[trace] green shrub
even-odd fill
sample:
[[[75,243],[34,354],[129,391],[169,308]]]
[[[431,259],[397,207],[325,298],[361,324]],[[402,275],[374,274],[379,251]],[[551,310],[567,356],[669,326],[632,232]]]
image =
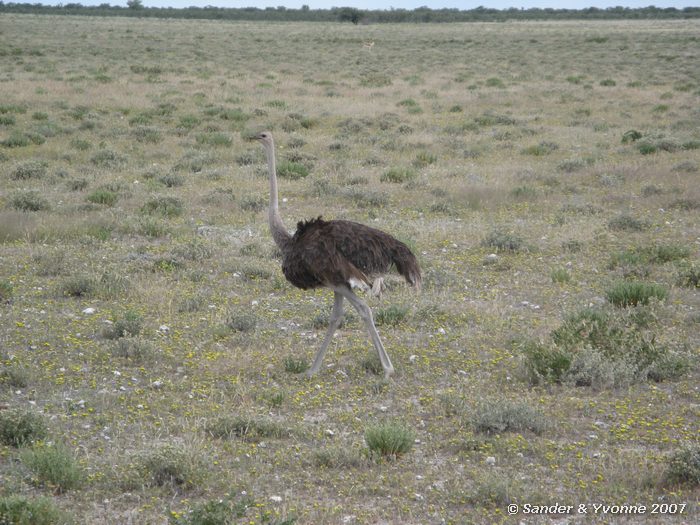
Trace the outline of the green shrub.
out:
[[[662,302],[668,295],[668,290],[663,285],[638,281],[621,281],[612,286],[606,293],[606,297],[609,302],[619,307],[624,307],[642,305],[646,305],[653,298]]]
[[[654,264],[663,264],[684,259],[690,256],[691,252],[690,249],[684,246],[670,244],[668,245],[657,245],[637,247],[612,254],[608,268],[613,269],[620,267],[625,268],[628,274],[645,275],[650,271],[643,266]]]
[[[196,139],[198,144],[210,146],[230,146],[232,143],[232,139],[229,135],[219,132],[211,132],[197,135]]]
[[[48,433],[48,429],[44,417],[38,413],[15,408],[0,411],[0,444],[17,447],[26,445],[30,443],[44,439]]]
[[[622,142],[623,144],[635,142],[643,137],[642,133],[636,130],[632,129],[624,133],[622,137]]]
[[[226,318],[225,324],[227,328],[234,332],[243,332],[245,333],[254,331],[258,323],[258,319],[254,314],[248,313],[232,313]]]
[[[22,453],[22,462],[34,473],[34,480],[36,484],[50,488],[59,494],[72,489],[78,488],[83,481],[84,475],[70,452],[61,444],[35,446]]]
[[[287,356],[284,360],[284,367],[285,371],[289,373],[300,374],[306,372],[310,367],[310,366],[307,360],[303,358],[296,358],[292,356]]]
[[[98,189],[93,192],[86,197],[86,201],[98,204],[109,206],[114,206],[118,199],[118,194],[114,192],[108,190],[102,189]]]
[[[67,181],[67,186],[69,190],[74,191],[81,191],[87,188],[89,184],[87,180],[83,178],[78,178],[80,179],[75,179]]]
[[[522,401],[513,401],[505,399],[490,399],[480,401],[469,418],[470,423],[476,432],[491,434],[498,434],[509,431],[514,432],[521,432],[528,430],[536,434],[542,433],[545,425],[544,416],[541,411]]]
[[[366,429],[364,437],[371,455],[378,455],[384,457],[398,457],[407,453],[411,450],[414,442],[415,436],[413,432],[401,423],[395,422],[385,422],[383,423],[373,424]]]
[[[178,258],[188,261],[202,261],[211,258],[213,254],[211,246],[207,243],[197,238],[196,238],[177,246],[173,249],[173,255]]]
[[[142,143],[156,144],[162,140],[162,135],[159,129],[153,127],[145,126],[137,126],[131,133],[135,140]]]
[[[160,183],[169,188],[179,187],[183,185],[185,181],[184,177],[174,174],[166,174],[168,175],[161,176],[158,180]]]
[[[406,317],[409,311],[407,306],[392,305],[386,308],[379,309],[375,311],[375,322],[379,325],[395,326],[401,323]]]
[[[219,113],[219,117],[223,120],[231,121],[236,122],[244,122],[251,117],[248,115],[239,108],[235,108],[233,109],[224,109]]]
[[[106,339],[114,340],[126,337],[135,337],[139,335],[143,326],[143,317],[137,312],[130,310],[125,312],[123,316],[103,329],[102,336]]]
[[[559,148],[558,144],[551,142],[541,142],[536,145],[530,146],[522,150],[523,155],[524,154],[536,156],[542,156],[547,155],[555,151]]]
[[[61,284],[59,288],[60,294],[69,297],[86,297],[94,295],[98,289],[98,280],[92,276],[84,274],[77,274],[66,278]]]
[[[4,367],[0,367],[0,384],[5,384],[12,388],[25,388],[29,385],[31,377],[30,372],[25,366],[12,362]]]
[[[668,465],[666,473],[666,479],[672,483],[679,483],[694,486],[700,485],[700,444],[696,443],[686,443],[673,453],[668,460]]]
[[[336,469],[340,469],[344,470],[361,466],[366,463],[366,458],[358,451],[345,446],[339,445],[315,450],[313,454],[313,462],[316,467]]]
[[[181,200],[177,198],[168,196],[161,196],[153,198],[146,202],[142,208],[142,212],[151,215],[158,215],[169,218],[181,216],[184,212],[184,206]]]
[[[117,338],[110,350],[112,355],[138,362],[142,362],[148,360],[154,353],[153,345],[149,341],[136,337],[126,335],[123,337]]]
[[[355,188],[350,188],[346,193],[353,202],[360,208],[372,208],[370,209],[382,208],[388,205],[389,201],[389,197],[386,193],[370,190],[363,190]]]
[[[29,132],[25,132],[14,130],[10,133],[9,137],[0,143],[4,146],[9,148],[22,147],[26,147],[32,145],[42,145],[45,141],[45,137],[37,133]]]
[[[34,190],[27,190],[25,191],[20,191],[12,195],[10,201],[12,207],[16,210],[34,212],[48,210],[51,208],[48,200],[39,194],[39,192]]]
[[[125,156],[111,150],[105,149],[101,149],[94,154],[90,159],[91,163],[96,166],[102,168],[114,169],[119,167],[127,161]]]
[[[291,434],[291,430],[287,428],[283,425],[269,418],[260,418],[241,416],[221,416],[206,425],[205,429],[213,438],[222,439],[240,438],[252,442],[257,442],[264,439],[277,438],[288,438]]]
[[[0,497],[0,524],[15,525],[67,525],[73,523],[73,519],[68,515],[56,507],[52,501],[48,498],[42,497],[30,499],[23,496],[12,496]]]
[[[186,489],[190,489],[199,485],[206,476],[207,472],[200,458],[192,451],[180,446],[166,444],[140,455],[137,469],[148,486],[171,486]]]
[[[18,165],[13,169],[10,175],[11,179],[16,180],[24,180],[40,178],[44,177],[47,173],[48,163],[44,161],[29,161]]]
[[[196,127],[201,123],[201,119],[194,115],[184,115],[180,117],[178,123],[178,127],[183,129],[190,130]]]
[[[528,379],[531,384],[537,384],[541,382],[549,382],[560,383],[564,381],[567,373],[571,367],[573,356],[567,351],[554,345],[549,345],[533,341],[526,341],[521,346],[521,350],[524,358],[523,362]]]
[[[268,206],[267,201],[264,197],[260,196],[254,196],[248,195],[241,198],[240,205],[241,209],[257,213],[263,210]]]
[[[497,229],[490,232],[482,242],[482,245],[486,247],[493,248],[499,251],[516,252],[522,248],[523,244],[522,238],[512,233],[504,231],[500,229]]]
[[[12,284],[9,280],[2,279],[0,282],[0,303],[7,303],[11,302],[13,295],[13,291],[14,289]]]
[[[242,518],[244,518],[249,508],[255,507],[255,501],[251,498],[246,496],[238,501],[234,501],[228,498],[221,500],[212,500],[195,504],[184,514],[172,512],[169,519],[170,525],[226,525],[236,523]]]
[[[152,238],[159,238],[167,236],[169,233],[169,228],[163,221],[150,218],[141,218],[136,225],[136,233]]]
[[[567,269],[563,268],[559,268],[551,271],[551,278],[554,283],[558,283],[560,284],[567,283],[571,281],[571,276]]]
[[[436,162],[437,162],[437,156],[428,152],[422,151],[417,154],[412,163],[415,168],[423,168]]]
[[[296,162],[282,161],[277,166],[277,173],[279,177],[294,180],[302,179],[309,175],[309,169],[304,165]]]
[[[381,361],[376,353],[372,353],[366,357],[361,361],[361,365],[364,370],[374,375],[378,376],[383,375],[384,371]]]
[[[646,221],[640,220],[625,214],[613,218],[608,221],[608,228],[615,231],[638,232],[647,229],[649,225]]]
[[[656,323],[653,310],[641,306],[624,310],[605,308],[584,308],[566,317],[560,327],[551,332],[549,341],[542,343],[527,341],[521,345],[524,369],[529,381],[533,384],[545,382],[568,383],[578,386],[592,386],[596,388],[624,386],[645,380],[663,381],[680,377],[688,370],[690,362],[688,354],[657,343],[655,331]]]
[[[408,168],[392,168],[380,176],[380,182],[399,183],[403,183],[411,181],[417,179],[417,174],[415,171]]]
[[[651,154],[656,153],[658,149],[657,146],[651,143],[647,142],[643,142],[638,144],[637,148],[640,153],[644,155],[648,155]]]
[[[687,266],[681,267],[678,274],[677,281],[676,280],[678,286],[692,288],[700,288],[700,267],[694,263]]]
[[[604,79],[599,82],[599,85],[602,86],[607,87],[611,87],[616,86],[616,82],[614,80],[610,79]]]

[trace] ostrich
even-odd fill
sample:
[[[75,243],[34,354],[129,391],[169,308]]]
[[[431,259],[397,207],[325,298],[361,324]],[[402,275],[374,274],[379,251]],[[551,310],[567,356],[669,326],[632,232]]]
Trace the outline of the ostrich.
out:
[[[325,287],[334,292],[334,301],[327,331],[308,374],[310,376],[318,372],[333,335],[341,323],[344,314],[343,303],[345,298],[355,308],[363,321],[378,355],[387,380],[393,373],[394,369],[374,324],[371,310],[366,303],[353,292],[352,288],[371,289],[375,293],[381,293],[382,282],[379,278],[373,283],[370,278],[386,272],[392,264],[408,283],[419,290],[421,285],[421,271],[416,258],[406,245],[385,232],[354,222],[343,220],[326,221],[320,218],[298,222],[296,231],[292,236],[285,227],[279,213],[274,141],[270,132],[262,132],[255,137],[264,147],[268,164],[270,188],[269,223],[272,236],[282,255],[282,270],[287,280],[293,285],[302,289]]]

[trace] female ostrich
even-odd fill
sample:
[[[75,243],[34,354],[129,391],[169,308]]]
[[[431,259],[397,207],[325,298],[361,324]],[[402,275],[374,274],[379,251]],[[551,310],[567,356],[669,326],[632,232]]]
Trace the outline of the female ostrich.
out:
[[[312,375],[318,371],[332,337],[343,319],[343,300],[347,299],[357,311],[365,324],[382,365],[386,379],[393,374],[394,369],[376,330],[370,307],[352,291],[353,287],[367,288],[372,287],[375,292],[381,290],[381,280],[373,285],[370,277],[387,272],[392,263],[408,283],[420,290],[421,274],[417,260],[407,246],[387,233],[358,223],[342,220],[325,221],[319,218],[297,223],[297,232],[292,236],[285,227],[279,214],[274,142],[270,132],[263,132],[256,136],[266,152],[269,172],[270,190],[269,223],[272,236],[283,256],[282,269],[287,280],[296,287],[303,289],[325,287],[334,291],[334,302],[327,332],[308,373]]]

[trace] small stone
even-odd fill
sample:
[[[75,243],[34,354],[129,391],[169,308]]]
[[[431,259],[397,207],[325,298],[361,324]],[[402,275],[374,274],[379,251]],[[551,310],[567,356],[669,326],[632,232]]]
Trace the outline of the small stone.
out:
[[[278,503],[282,502],[283,498],[279,496],[270,496],[270,500],[273,502]]]
[[[82,311],[83,314],[90,315],[94,314],[96,311],[96,309],[92,307],[88,307],[83,310]]]
[[[492,456],[490,456],[486,458],[485,463],[490,466],[494,466],[496,463],[496,458]]]
[[[414,364],[416,361],[418,356],[416,355],[412,355],[408,357],[410,358],[409,359],[410,363]]]
[[[332,429],[326,429],[325,432],[326,435],[330,437],[332,437],[336,434],[335,433]]]
[[[158,332],[165,335],[169,333],[170,332],[170,328],[166,325],[162,324],[164,325],[160,325]]]

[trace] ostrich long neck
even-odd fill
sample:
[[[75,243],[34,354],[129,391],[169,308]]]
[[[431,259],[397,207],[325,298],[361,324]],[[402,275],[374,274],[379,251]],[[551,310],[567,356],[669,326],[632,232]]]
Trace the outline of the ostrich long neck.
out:
[[[278,247],[284,251],[291,241],[291,237],[284,225],[280,216],[279,211],[277,182],[274,143],[270,143],[269,147],[265,148],[268,164],[270,187],[269,225],[274,240]]]

